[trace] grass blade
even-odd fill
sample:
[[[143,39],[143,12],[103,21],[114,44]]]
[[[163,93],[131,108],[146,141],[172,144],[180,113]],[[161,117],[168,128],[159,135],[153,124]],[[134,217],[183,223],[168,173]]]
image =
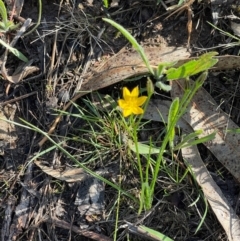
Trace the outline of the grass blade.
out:
[[[171,148],[172,150],[174,145],[173,143],[175,135],[175,124],[173,127],[173,123],[175,123],[176,117],[179,112],[179,98],[175,98],[172,103],[169,110],[168,122],[167,126],[167,130],[169,133],[169,144]]]
[[[7,48],[8,50],[21,60],[25,62],[28,62],[28,60],[26,56],[24,55],[19,51],[15,48],[14,48],[7,44],[2,40],[0,38],[0,44]]]
[[[123,27],[114,21],[106,18],[103,18],[104,21],[110,24],[120,31],[124,36],[132,45],[135,50],[139,53],[146,66],[151,74],[154,75],[154,72],[151,66],[150,65],[149,61],[141,45],[139,45],[136,39]]]

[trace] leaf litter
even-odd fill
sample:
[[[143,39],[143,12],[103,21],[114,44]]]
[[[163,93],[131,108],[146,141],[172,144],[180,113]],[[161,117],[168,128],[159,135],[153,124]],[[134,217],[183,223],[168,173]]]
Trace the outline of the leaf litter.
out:
[[[32,181],[31,176],[27,178],[27,171],[21,175],[26,176],[23,182],[17,181],[18,188],[21,194],[19,200],[11,201],[11,195],[7,200],[5,210],[5,218],[9,215],[13,216],[13,220],[7,219],[7,224],[2,227],[2,236],[9,237],[9,241],[14,236],[12,240],[17,239],[22,233],[22,229],[26,229],[29,237],[36,235],[34,230],[29,232],[28,228],[31,223],[32,217],[35,217],[35,221],[34,225],[38,227],[42,227],[41,223],[49,223],[61,228],[61,230],[67,229],[71,230],[80,235],[91,238],[95,240],[111,240],[109,237],[98,235],[99,228],[94,229],[94,232],[86,230],[81,230],[75,225],[70,225],[71,222],[66,212],[61,212],[63,216],[59,219],[54,216],[54,210],[53,212],[48,208],[52,205],[54,206],[55,201],[57,198],[56,204],[62,198],[55,193],[58,190],[57,185],[53,185],[53,180],[61,180],[81,181],[82,170],[78,170],[72,169],[73,173],[67,170],[63,171],[58,170],[58,168],[53,168],[51,163],[48,168],[38,163],[42,171],[34,168],[30,165],[26,170],[30,170],[32,173]],[[146,70],[137,54],[129,50],[125,50],[114,58],[107,61],[101,67],[94,71],[81,76],[79,84],[82,80],[81,91],[91,92],[93,90],[97,90],[104,87],[110,86],[119,82],[126,78],[137,75],[146,74]],[[176,223],[172,220],[182,217],[180,213],[184,214],[184,210],[179,209],[175,207],[176,209],[174,214],[167,214],[166,210],[170,208],[166,204],[162,203],[156,209],[151,211],[150,219],[148,220],[146,216],[142,221],[147,227],[151,224],[155,225],[155,224],[160,222],[160,226],[164,227],[165,231],[167,226],[171,226],[171,231],[169,231],[170,236],[173,232],[176,238],[178,233],[182,241],[184,238],[179,233],[179,230],[183,230],[183,226],[177,229]],[[176,49],[173,47],[165,47],[164,44],[159,52],[159,48],[151,48],[145,47],[150,55],[151,64],[157,64],[162,60],[167,58],[170,62],[169,57],[173,58],[173,60],[186,60],[190,55],[184,48]],[[208,123],[206,132],[216,130],[216,128],[220,127],[219,134],[219,139],[216,143],[220,142],[225,144],[225,134],[224,129],[229,121],[229,117],[221,113],[217,113],[221,117],[218,121],[218,116],[214,114],[213,118],[205,119],[209,117],[202,116],[202,121]],[[240,66],[238,57],[232,56],[220,56],[219,61],[222,65],[218,69],[235,69]],[[53,90],[48,89],[47,96],[50,97],[54,96],[61,89],[59,83],[57,83],[57,74],[61,68],[56,67],[53,72],[51,72],[54,85]],[[68,203],[64,202],[60,202],[60,209],[67,210],[67,212],[72,218],[74,216],[69,204],[70,202],[70,197],[74,196],[73,193],[74,187],[72,190],[69,185],[70,192],[68,198]],[[194,157],[198,156],[198,152],[195,148],[194,150],[186,149],[186,152],[183,151],[183,153],[192,165],[196,164]],[[234,165],[231,165],[226,158],[226,160],[222,162],[228,169],[238,179],[238,174],[236,170],[237,164],[233,161]],[[94,227],[91,223],[92,217],[87,217],[88,224],[82,215],[80,217],[81,222],[80,226],[90,228]],[[127,213],[123,213],[121,217],[125,217],[133,223],[140,218],[136,217],[131,219],[132,218],[128,210]],[[56,157],[57,155],[61,160],[61,156],[56,150],[52,156],[51,155],[54,164],[58,166],[60,164]],[[106,226],[101,226],[101,222],[97,219],[92,223],[107,230],[112,226],[111,222]],[[223,225],[229,239],[236,234],[232,235],[233,230],[236,226],[229,230],[228,227]],[[67,76],[71,76],[69,72],[62,72],[62,78],[59,78],[62,86],[64,84],[64,79]],[[11,236],[9,235],[11,223],[12,225],[13,223],[18,231]],[[28,212],[14,216],[14,214],[11,210],[15,209],[20,212],[25,208]],[[52,239],[60,234],[57,232],[48,230],[48,233]],[[230,212],[230,216],[234,219],[231,221],[237,220],[230,206],[225,206]],[[219,199],[225,205],[226,200],[218,189]],[[199,108],[201,112],[205,112],[206,107],[202,107],[202,102],[198,101],[201,103]],[[213,182],[208,175],[208,181],[211,187],[215,187]],[[69,81],[70,85],[64,87],[67,88],[75,83],[76,79],[74,79]],[[83,4],[83,9],[94,7],[94,2],[91,6]],[[204,192],[206,192],[205,188],[202,184],[202,179],[199,179],[199,185],[202,186]],[[19,78],[11,82],[17,83],[21,82],[23,78]],[[194,128],[195,125],[191,122],[196,121],[189,118],[187,119]],[[49,123],[51,118],[46,117],[43,122]],[[73,100],[78,100],[83,94],[78,95],[80,96],[75,96]],[[41,114],[41,112],[31,112],[33,118],[35,114]],[[229,141],[237,141],[233,137],[226,140]],[[187,125],[184,120],[185,125],[183,128],[187,130],[189,123]],[[205,176],[208,173],[206,169],[202,170]],[[217,158],[221,161],[223,155],[219,155]],[[66,66],[71,66],[69,62],[65,61]],[[216,240],[227,240],[220,238],[220,231],[219,236]],[[155,217],[160,214],[161,221]],[[44,124],[46,132],[47,130],[48,124]],[[155,115],[155,112],[150,112],[151,116]],[[189,152],[193,152],[193,159],[189,153]],[[190,236],[194,234],[190,234],[186,230],[186,234]],[[63,52],[63,60],[65,57],[66,52]],[[204,92],[202,94],[206,99],[206,93]],[[43,171],[48,175],[43,176],[42,172]],[[209,230],[208,231],[209,235],[214,235]],[[165,176],[162,172],[160,179]],[[215,203],[210,201],[210,204],[214,206]],[[57,66],[64,66],[59,62]],[[198,115],[195,111],[192,116]],[[102,80],[98,82],[94,81],[97,79]],[[36,207],[34,212],[31,207]],[[118,6],[122,4],[116,1]],[[80,69],[79,65],[74,69]],[[204,164],[201,163],[201,167],[204,168]],[[43,181],[44,177],[47,177],[44,183]],[[106,232],[107,236],[112,232]],[[36,118],[30,120],[35,122]],[[29,72],[29,74],[34,74],[34,72]],[[209,107],[208,102],[206,102],[207,107]],[[106,210],[108,210],[109,206],[106,206]],[[58,37],[63,35],[59,33]],[[234,142],[230,148],[235,145]],[[203,234],[206,229],[203,228]],[[208,226],[210,223],[205,222]],[[77,73],[74,78],[79,75]],[[71,91],[67,92],[71,95]],[[203,126],[198,126],[196,127],[200,128]],[[185,224],[189,224],[188,220]],[[26,163],[29,161],[26,158]],[[218,123],[220,119],[222,122]],[[222,126],[218,127],[220,123]],[[236,151],[238,149],[232,148]],[[75,171],[80,172],[76,174]],[[149,220],[156,220],[152,222]],[[189,208],[188,210],[194,211]],[[47,47],[46,43],[44,47]],[[27,76],[23,76],[24,79]],[[228,121],[226,123],[226,117]],[[227,152],[231,154],[233,152]],[[198,172],[197,168],[195,172]],[[49,176],[53,176],[53,179]],[[76,189],[74,193],[77,193]],[[78,194],[79,197],[82,194]],[[112,202],[108,200],[110,204]],[[164,218],[166,214],[167,218]],[[22,1],[22,6],[24,1]],[[236,125],[231,127],[236,127]],[[64,221],[65,219],[69,221]],[[71,46],[71,44],[67,46]],[[209,97],[207,97],[208,101]],[[68,107],[70,107],[70,103]]]

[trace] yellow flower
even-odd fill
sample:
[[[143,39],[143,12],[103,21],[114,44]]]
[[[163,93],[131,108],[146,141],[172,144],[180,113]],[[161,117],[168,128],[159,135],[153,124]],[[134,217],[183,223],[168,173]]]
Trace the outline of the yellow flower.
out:
[[[123,89],[123,99],[119,99],[118,101],[118,105],[119,105],[123,112],[123,116],[126,117],[132,114],[138,115],[143,113],[143,109],[139,106],[142,106],[147,99],[147,96],[144,96],[138,97],[139,95],[139,89],[137,85],[131,92],[125,86]]]

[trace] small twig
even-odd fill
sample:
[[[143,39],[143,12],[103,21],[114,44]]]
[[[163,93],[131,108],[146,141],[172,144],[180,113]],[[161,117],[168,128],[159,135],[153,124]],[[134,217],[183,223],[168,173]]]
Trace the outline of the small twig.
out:
[[[32,95],[37,94],[37,91],[35,91],[30,93],[29,93],[15,98],[4,102],[0,104],[2,105],[0,106],[6,106],[4,105],[10,104],[15,102],[26,98]]]
[[[48,219],[47,222],[50,223],[51,223],[60,228],[62,228],[70,230],[76,233],[91,239],[99,241],[112,241],[112,239],[104,235],[96,233],[92,231],[84,230],[80,230],[77,226],[73,225],[71,225],[68,223],[64,221],[56,219]]]

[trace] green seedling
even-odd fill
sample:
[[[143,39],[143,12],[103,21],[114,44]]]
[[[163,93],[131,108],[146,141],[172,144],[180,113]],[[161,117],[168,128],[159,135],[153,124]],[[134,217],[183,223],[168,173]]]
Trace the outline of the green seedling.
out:
[[[103,0],[103,3],[104,7],[108,8],[109,7],[109,3],[108,0]]]
[[[1,0],[0,1],[0,13],[2,20],[0,23],[0,32],[4,32],[4,33],[9,31],[12,30],[16,29],[18,26],[13,23],[13,21],[8,20],[7,11],[3,1]]]
[[[17,23],[16,26],[13,22],[13,21],[8,20],[7,11],[5,6],[2,0],[0,0],[0,16],[1,14],[2,21],[0,21],[0,32],[4,33],[8,33],[7,32],[15,29],[18,28],[19,25]],[[14,48],[0,39],[0,44],[2,45],[6,48],[17,57],[21,60],[25,62],[28,62],[28,59],[19,51],[15,48]]]

